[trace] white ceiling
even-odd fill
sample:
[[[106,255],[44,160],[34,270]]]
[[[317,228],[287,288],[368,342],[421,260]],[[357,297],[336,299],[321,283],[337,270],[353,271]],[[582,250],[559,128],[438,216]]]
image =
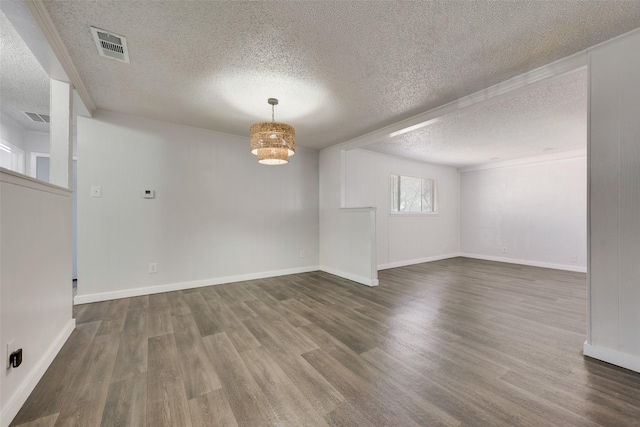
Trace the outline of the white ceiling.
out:
[[[304,1],[300,2],[192,1],[45,1],[47,9],[98,108],[247,136],[251,123],[271,118],[267,97],[280,98],[275,117],[296,127],[297,145],[319,149],[345,141],[434,108],[572,54],[640,26],[640,1]],[[449,116],[442,122],[367,148],[454,165],[464,165],[497,157],[503,160],[537,153],[542,149],[566,150],[576,145],[580,133],[584,145],[586,103],[584,73],[578,73],[544,87],[464,113]],[[129,47],[130,65],[99,56],[91,36],[90,25],[125,36]],[[533,132],[541,130],[545,132],[534,138]],[[572,126],[559,125],[569,119]]]
[[[570,151],[586,150],[587,128],[587,70],[582,69],[513,96],[483,103],[481,108],[464,110],[445,116],[429,125],[362,148],[393,155],[407,157],[423,161],[460,167]]]
[[[12,119],[26,129],[49,132],[49,124],[32,122],[23,112],[31,112],[49,114],[49,77],[40,64],[17,33],[3,12],[0,12],[0,54],[2,64],[0,68],[0,110]]]

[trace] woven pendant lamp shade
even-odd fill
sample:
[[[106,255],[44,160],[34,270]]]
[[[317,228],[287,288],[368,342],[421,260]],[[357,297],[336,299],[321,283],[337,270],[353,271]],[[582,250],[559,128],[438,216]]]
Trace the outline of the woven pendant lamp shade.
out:
[[[293,127],[288,124],[273,122],[262,122],[253,124],[250,129],[250,145],[251,153],[257,156],[259,163],[269,165],[279,165],[288,163],[289,157],[295,155],[295,131]],[[271,97],[268,102],[273,106],[277,105],[278,101]]]

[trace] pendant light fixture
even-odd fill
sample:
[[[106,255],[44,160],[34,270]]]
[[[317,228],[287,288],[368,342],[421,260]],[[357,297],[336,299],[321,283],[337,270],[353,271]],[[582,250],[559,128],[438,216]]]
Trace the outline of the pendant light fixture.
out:
[[[261,122],[253,124],[250,129],[250,141],[251,153],[257,156],[259,163],[269,165],[280,165],[288,163],[289,157],[295,155],[295,131],[292,126],[282,123],[278,123],[274,121],[274,106],[278,104],[278,100],[274,98],[269,98],[267,102],[271,105],[272,111],[272,122]]]

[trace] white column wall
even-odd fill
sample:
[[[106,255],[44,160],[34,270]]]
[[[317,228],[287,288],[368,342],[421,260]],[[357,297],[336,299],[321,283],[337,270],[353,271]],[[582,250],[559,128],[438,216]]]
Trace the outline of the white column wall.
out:
[[[338,146],[320,151],[319,172],[320,177],[319,188],[320,201],[319,210],[320,215],[319,220],[320,233],[319,244],[320,255],[319,262],[322,270],[368,286],[378,286],[376,259],[376,221],[377,213],[375,207],[360,206],[350,209],[342,207],[344,160],[344,153]]]
[[[584,354],[640,372],[640,82],[640,33],[636,32],[590,51],[589,87],[590,91],[589,174],[589,324],[590,328]]]
[[[78,117],[78,293],[76,303],[110,299],[313,270],[318,270],[318,152],[300,147],[288,165],[280,166],[261,166],[249,150],[249,142],[246,138],[113,113],[98,111],[93,118]],[[141,190],[155,190],[155,199],[142,199]],[[92,186],[101,188],[101,198],[90,197]],[[157,263],[157,273],[149,274],[149,263]]]
[[[49,182],[67,188],[72,188],[72,152],[73,148],[72,133],[72,86],[68,83],[51,79],[50,90],[51,101],[50,102],[50,156],[50,173]]]

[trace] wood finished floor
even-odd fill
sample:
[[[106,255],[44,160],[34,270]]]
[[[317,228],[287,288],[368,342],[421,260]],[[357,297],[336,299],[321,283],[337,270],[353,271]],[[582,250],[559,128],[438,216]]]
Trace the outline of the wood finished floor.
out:
[[[640,375],[581,356],[585,335],[585,274],[459,258],[381,271],[379,288],[370,288],[320,272],[287,276],[76,306],[77,327],[15,419],[11,426],[259,426],[266,425],[301,426],[441,426],[640,426]]]

